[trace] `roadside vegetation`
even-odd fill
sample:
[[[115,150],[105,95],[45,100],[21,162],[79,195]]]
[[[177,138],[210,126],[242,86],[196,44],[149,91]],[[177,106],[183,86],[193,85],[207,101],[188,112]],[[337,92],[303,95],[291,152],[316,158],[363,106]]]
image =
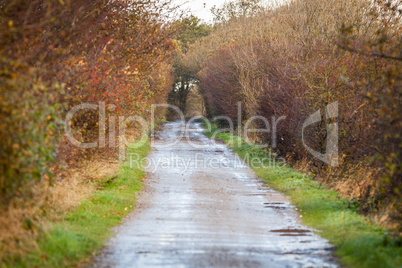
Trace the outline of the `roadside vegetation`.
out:
[[[136,197],[142,187],[144,176],[144,172],[141,166],[133,165],[132,166],[128,160],[120,165],[119,171],[114,174],[110,177],[105,177],[89,183],[95,188],[91,196],[87,199],[83,200],[79,206],[65,214],[63,218],[56,221],[50,221],[43,236],[37,242],[36,249],[24,257],[9,261],[8,265],[15,267],[70,267],[79,263],[83,264],[89,262],[91,257],[95,255],[97,251],[103,247],[105,242],[113,233],[111,227],[118,225],[127,214],[132,211],[135,206]],[[149,142],[138,148],[132,148],[128,149],[128,153],[138,155],[138,162],[141,163],[150,150]]]
[[[118,161],[119,147],[127,143],[122,134],[121,121],[130,116],[142,117],[151,127],[151,104],[166,103],[174,81],[173,57],[182,50],[177,32],[183,27],[180,13],[171,1],[131,1],[31,0],[0,0],[0,267],[18,265],[67,266],[91,254],[93,249],[99,248],[110,233],[106,228],[118,223],[121,217],[129,211],[141,181],[141,174],[139,170],[130,171]],[[139,123],[133,122],[127,125],[126,135],[129,143],[137,141],[144,130]],[[77,142],[98,142],[96,148],[80,148],[68,140],[65,131],[66,127],[70,127]],[[93,105],[94,109],[80,109],[73,117],[68,126],[65,121],[69,110],[83,103]],[[161,109],[155,112],[155,122],[165,119],[165,111]],[[113,180],[102,186],[109,179]]]
[[[318,230],[321,236],[328,239],[335,247],[335,253],[339,258],[340,263],[349,267],[400,267],[402,263],[402,240],[386,229],[375,224],[371,219],[358,214],[359,204],[348,199],[342,197],[335,191],[328,188],[308,175],[300,172],[282,163],[274,164],[273,160],[277,155],[270,153],[265,149],[257,148],[255,144],[248,144],[240,137],[225,132],[216,134],[215,138],[223,141],[237,154],[244,159],[247,163],[264,182],[275,190],[282,192],[291,197],[292,202],[297,208],[303,223]],[[214,124],[211,129],[204,132],[207,136],[212,137],[219,128]],[[257,160],[265,163],[267,167],[255,166],[250,162]]]
[[[400,234],[402,218],[402,154],[402,111],[401,104],[402,76],[401,39],[402,5],[401,1],[342,0],[338,1],[314,0],[294,0],[281,2],[276,5],[268,6],[261,1],[248,1],[238,0],[214,9],[215,23],[213,30],[210,34],[194,43],[179,63],[197,81],[205,102],[208,117],[227,116],[235,125],[243,127],[248,119],[255,116],[268,119],[269,123],[282,117],[276,127],[276,141],[272,137],[272,125],[270,133],[251,133],[248,137],[252,142],[268,143],[274,152],[283,157],[294,167],[307,173],[316,181],[336,191],[342,196],[358,204],[359,213],[370,216],[376,223]],[[339,156],[335,154],[330,159],[338,162],[337,166],[331,166],[313,156],[306,146],[325,154],[328,135],[328,125],[337,123]],[[303,123],[318,110],[321,115],[321,121],[304,128]],[[331,104],[338,104],[337,116],[330,118],[326,114],[326,107]],[[267,128],[263,120],[255,120],[248,128]],[[222,119],[217,123],[222,127],[229,127],[228,120]],[[238,120],[238,102],[242,106],[241,121]]]

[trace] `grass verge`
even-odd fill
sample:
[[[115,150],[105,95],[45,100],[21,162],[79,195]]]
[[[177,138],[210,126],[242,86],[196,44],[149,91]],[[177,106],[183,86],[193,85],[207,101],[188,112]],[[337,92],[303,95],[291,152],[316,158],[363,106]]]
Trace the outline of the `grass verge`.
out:
[[[11,266],[16,267],[70,267],[79,263],[88,261],[96,250],[102,248],[105,242],[112,234],[110,227],[118,225],[127,214],[133,209],[136,198],[136,194],[141,190],[144,173],[141,166],[133,166],[131,169],[129,161],[122,163],[119,175],[116,177],[108,178],[99,183],[98,188],[90,199],[83,201],[77,209],[68,213],[63,220],[56,223],[51,223],[49,230],[38,242],[38,247],[36,251],[32,253],[22,260],[18,260]],[[138,155],[140,159],[144,159],[148,153],[150,148],[149,141],[146,144],[138,148],[128,148],[127,152]]]
[[[266,150],[256,147],[252,144],[246,144],[240,137],[234,136],[229,133],[218,133],[214,138],[222,140],[251,166],[257,175],[269,186],[291,197],[292,202],[299,210],[304,224],[320,231],[321,236],[328,239],[336,248],[335,254],[339,257],[339,262],[348,267],[402,267],[402,239],[393,237],[386,229],[377,226],[364,216],[358,214],[356,205],[348,200],[340,197],[335,191],[329,190],[308,176],[297,171],[288,166],[271,165],[267,168],[255,167],[249,163],[252,159],[261,161],[266,160],[272,161],[267,158],[269,154]],[[210,138],[219,129],[212,125],[212,129],[204,132]]]

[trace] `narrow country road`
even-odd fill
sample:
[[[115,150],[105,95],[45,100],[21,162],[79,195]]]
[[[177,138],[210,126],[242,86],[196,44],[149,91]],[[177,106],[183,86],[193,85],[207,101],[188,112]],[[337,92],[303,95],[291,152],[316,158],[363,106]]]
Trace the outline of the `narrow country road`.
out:
[[[265,186],[237,156],[223,144],[216,144],[204,135],[200,123],[192,123],[188,129],[179,121],[165,124],[158,133],[148,160],[147,170],[149,174],[146,182],[146,186],[138,201],[138,205],[133,214],[120,226],[115,229],[117,235],[109,241],[108,245],[94,261],[94,267],[336,267],[332,253],[332,245],[299,222],[299,215],[287,197]],[[175,145],[167,145],[178,138],[182,129],[190,139],[183,138]]]

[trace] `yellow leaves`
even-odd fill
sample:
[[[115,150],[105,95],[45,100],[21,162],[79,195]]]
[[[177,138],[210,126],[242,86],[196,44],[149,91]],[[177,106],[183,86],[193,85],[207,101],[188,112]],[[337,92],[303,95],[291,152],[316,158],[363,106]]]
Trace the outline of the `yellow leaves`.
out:
[[[11,29],[13,26],[13,21],[11,20],[8,22],[8,25]]]

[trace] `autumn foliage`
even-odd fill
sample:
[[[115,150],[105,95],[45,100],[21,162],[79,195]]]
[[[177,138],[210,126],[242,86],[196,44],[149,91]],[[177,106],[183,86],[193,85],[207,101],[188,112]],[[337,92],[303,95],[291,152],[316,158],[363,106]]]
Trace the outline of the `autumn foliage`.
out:
[[[31,180],[41,180],[52,176],[50,166],[60,155],[68,161],[70,150],[59,137],[63,134],[59,129],[62,125],[66,112],[77,104],[106,102],[114,116],[147,115],[151,104],[157,102],[164,102],[170,86],[169,58],[174,48],[171,40],[172,28],[166,22],[167,3],[159,3],[151,1],[28,1],[16,1],[1,1],[1,99],[1,170],[0,187],[3,201],[15,195],[19,187]],[[88,140],[99,133],[97,122],[98,112],[84,111],[73,119],[76,139]]]
[[[266,8],[250,15],[240,15],[229,18],[216,26],[213,33],[191,47],[182,62],[199,80],[210,116],[225,115],[237,121],[237,103],[241,102],[243,109],[243,121],[255,115],[267,118],[287,116],[278,126],[277,152],[318,179],[359,203],[362,212],[380,212],[379,222],[392,219],[397,223],[401,216],[402,183],[401,178],[401,145],[402,116],[401,104],[401,9],[400,2],[354,0],[345,1],[290,0],[278,8]],[[303,145],[302,126],[309,116],[319,110],[325,115],[325,106],[335,102],[339,103],[339,115],[336,121],[339,127],[339,167],[331,167],[312,156]],[[325,119],[307,128],[304,132],[306,144],[320,152],[324,152],[327,138],[327,125],[335,121]],[[273,142],[270,133],[255,136],[254,141]],[[261,121],[256,126],[264,127]]]
[[[73,147],[64,136],[65,118],[68,111],[75,106],[84,103],[97,104],[104,102],[107,108],[105,121],[112,117],[139,115],[148,120],[150,116],[150,106],[154,103],[164,103],[171,88],[171,57],[175,47],[172,39],[175,29],[169,22],[171,16],[176,16],[176,8],[168,1],[141,1],[43,0],[0,0],[0,193],[1,209],[6,221],[1,220],[0,233],[14,235],[9,228],[14,227],[19,230],[11,242],[0,235],[0,243],[8,243],[9,247],[0,249],[0,253],[13,250],[14,242],[24,247],[23,236],[37,233],[39,219],[47,213],[41,198],[46,196],[47,192],[39,189],[70,178],[65,171],[91,159],[115,156],[116,151],[107,139],[105,148],[86,150]],[[82,110],[74,116],[71,126],[76,139],[85,142],[98,140],[100,131],[109,132],[114,126],[106,123],[106,129],[99,130],[99,113],[95,110]],[[9,208],[18,208],[19,214],[12,226],[8,226]],[[134,126],[130,129],[134,137],[138,129]],[[26,220],[30,222],[29,226],[25,225]]]

